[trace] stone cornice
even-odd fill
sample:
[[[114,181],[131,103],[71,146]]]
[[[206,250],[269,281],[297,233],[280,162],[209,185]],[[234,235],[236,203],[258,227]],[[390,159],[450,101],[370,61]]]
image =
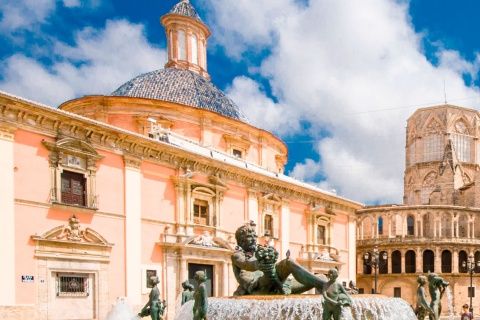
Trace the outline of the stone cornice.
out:
[[[142,156],[129,154],[130,153],[124,153],[123,155],[124,163],[125,167],[136,169],[140,169],[141,165],[141,164],[143,160]]]
[[[87,118],[61,110],[54,109],[49,107],[0,93],[0,123],[15,128],[31,131],[54,138],[61,136],[79,139],[83,139],[95,148],[117,154],[127,154],[126,159],[136,159],[131,165],[138,166],[141,159],[145,161],[154,162],[173,169],[181,169],[190,168],[194,171],[207,175],[212,175],[218,177],[226,183],[233,183],[265,193],[273,193],[280,197],[305,203],[317,203],[333,209],[353,214],[357,209],[363,208],[362,204],[285,181],[272,176],[262,175],[256,172],[217,161],[213,159],[199,155],[192,157],[191,153],[176,147],[168,143],[154,140],[144,136]]]
[[[15,127],[4,123],[0,123],[0,139],[3,140],[12,141],[14,140],[14,136],[16,129]]]

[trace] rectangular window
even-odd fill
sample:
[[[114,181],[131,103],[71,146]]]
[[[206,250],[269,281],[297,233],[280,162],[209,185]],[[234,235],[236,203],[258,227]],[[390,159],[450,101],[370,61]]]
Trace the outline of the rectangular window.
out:
[[[146,270],[146,280],[147,288],[153,288],[154,286],[152,282],[151,276],[152,277],[156,277],[157,275],[157,270]]]
[[[394,297],[399,298],[401,298],[401,287],[394,287]]]
[[[317,225],[317,244],[325,244],[325,226],[319,225]]]
[[[240,150],[234,149],[232,151],[233,156],[237,157],[238,158],[242,158],[242,152]]]
[[[56,293],[57,296],[65,296],[69,297],[78,296],[89,296],[89,280],[87,274],[83,275],[73,274],[57,274]]]
[[[207,225],[208,225],[208,203],[207,201],[195,199],[194,202],[194,223],[198,224]]]
[[[359,294],[364,294],[364,288],[359,288],[358,291]]]
[[[64,170],[61,175],[61,202],[65,204],[85,206],[85,186],[86,184],[84,175],[79,173]]]
[[[269,233],[272,237],[274,236],[273,229],[273,218],[271,215],[267,214],[266,214],[264,218],[264,226],[265,232],[269,232]]]

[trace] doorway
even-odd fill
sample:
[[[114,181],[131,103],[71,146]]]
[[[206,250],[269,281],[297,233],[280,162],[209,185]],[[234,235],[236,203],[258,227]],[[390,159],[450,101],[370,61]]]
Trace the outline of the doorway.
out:
[[[194,279],[195,273],[198,271],[202,271],[206,272],[207,277],[207,281],[205,283],[207,289],[207,293],[209,297],[213,296],[214,292],[213,287],[214,283],[213,282],[213,276],[214,266],[212,265],[202,264],[188,263],[188,280],[190,284],[194,285],[196,291],[198,284]]]

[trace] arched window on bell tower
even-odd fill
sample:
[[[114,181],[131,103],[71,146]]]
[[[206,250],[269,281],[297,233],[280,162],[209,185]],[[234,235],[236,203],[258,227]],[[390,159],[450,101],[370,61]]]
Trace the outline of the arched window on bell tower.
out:
[[[445,149],[444,137],[442,131],[442,126],[437,120],[433,119],[428,125],[426,129],[424,134],[425,136],[424,140],[423,157],[423,162],[436,161],[441,161],[443,157],[444,147]]]
[[[178,60],[184,61],[187,60],[186,49],[186,37],[185,32],[184,30],[180,30],[178,31],[177,42]]]

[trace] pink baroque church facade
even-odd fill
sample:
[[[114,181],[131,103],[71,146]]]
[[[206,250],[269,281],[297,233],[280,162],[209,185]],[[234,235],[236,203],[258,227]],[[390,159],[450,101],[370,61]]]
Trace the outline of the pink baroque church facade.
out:
[[[255,221],[260,243],[269,240],[284,258],[288,249],[292,257],[314,273],[326,273],[330,267],[340,267],[340,281],[346,283],[356,279],[355,239],[355,211],[363,205],[283,175],[288,154],[287,145],[271,133],[251,125],[236,104],[211,83],[207,72],[206,51],[210,31],[187,0],[182,0],[161,18],[168,40],[168,62],[163,69],[141,75],[129,81],[107,96],[92,95],[65,102],[56,109],[0,91],[0,138],[2,190],[0,194],[1,214],[0,250],[3,258],[0,267],[0,319],[106,319],[119,298],[125,298],[137,313],[148,299],[151,288],[149,277],[157,275],[160,279],[161,298],[167,301],[167,318],[173,319],[177,299],[182,291],[181,282],[192,278],[196,270],[206,270],[208,294],[212,296],[230,296],[237,288],[230,257],[236,245],[234,235],[236,228],[248,221]]]

